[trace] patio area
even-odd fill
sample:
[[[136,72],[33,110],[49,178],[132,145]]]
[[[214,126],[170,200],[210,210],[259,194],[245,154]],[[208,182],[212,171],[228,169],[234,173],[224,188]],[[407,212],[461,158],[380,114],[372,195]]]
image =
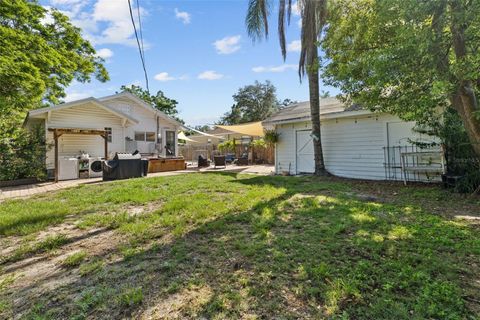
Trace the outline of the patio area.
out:
[[[112,181],[107,182],[103,182],[101,178],[90,178],[86,179],[81,179],[60,181],[56,183],[54,181],[50,181],[33,184],[0,188],[0,201],[13,198],[23,198],[32,196],[32,195],[60,190],[84,184],[89,184],[112,183]],[[253,165],[245,166],[227,165],[226,168],[215,168],[212,166],[204,168],[200,168],[192,167],[185,170],[173,171],[167,172],[149,173],[146,178],[149,178],[163,176],[170,176],[198,172],[223,171],[240,173],[245,174],[270,175],[274,174],[274,166],[270,165]]]

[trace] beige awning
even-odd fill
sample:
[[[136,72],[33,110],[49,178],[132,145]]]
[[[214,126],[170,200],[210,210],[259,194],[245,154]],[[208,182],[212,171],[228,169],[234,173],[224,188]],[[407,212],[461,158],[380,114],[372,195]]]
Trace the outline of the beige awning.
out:
[[[178,136],[178,140],[179,139],[192,142],[198,142],[194,140],[187,137],[184,133],[185,132],[180,131],[182,132],[179,132],[177,138]]]
[[[232,132],[233,132],[248,136],[253,136],[262,137],[264,136],[264,132],[263,128],[262,123],[261,121],[257,122],[254,122],[236,125],[217,125],[215,126]]]

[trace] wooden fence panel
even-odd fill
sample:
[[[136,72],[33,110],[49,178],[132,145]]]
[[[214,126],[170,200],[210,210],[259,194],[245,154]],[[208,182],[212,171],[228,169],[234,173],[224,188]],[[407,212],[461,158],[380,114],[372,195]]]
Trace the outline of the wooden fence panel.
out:
[[[179,146],[179,155],[184,157],[185,161],[190,162],[197,162],[199,154],[201,154],[211,160],[212,160],[214,155],[226,154],[231,152],[222,152],[218,150],[218,146],[210,144],[205,145],[187,145]],[[249,154],[249,159],[253,159],[252,163],[274,164],[274,146],[268,146],[265,148],[255,148],[249,147],[245,145],[236,145],[234,154],[236,158],[241,157],[245,153]]]

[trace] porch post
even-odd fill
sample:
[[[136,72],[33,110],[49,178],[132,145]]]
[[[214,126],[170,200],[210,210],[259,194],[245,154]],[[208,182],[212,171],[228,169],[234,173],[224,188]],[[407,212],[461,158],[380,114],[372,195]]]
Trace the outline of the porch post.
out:
[[[101,136],[104,138],[104,154],[105,160],[108,160],[108,137],[106,132],[105,134]]]
[[[58,138],[57,129],[55,129],[53,133],[54,135],[54,155],[55,177],[55,182],[58,182],[58,167],[59,163],[58,158]]]

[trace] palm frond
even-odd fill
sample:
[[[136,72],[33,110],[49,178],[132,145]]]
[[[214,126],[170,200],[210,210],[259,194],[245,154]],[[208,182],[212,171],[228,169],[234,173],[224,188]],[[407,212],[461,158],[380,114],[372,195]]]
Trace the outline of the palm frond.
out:
[[[285,62],[286,56],[286,46],[285,25],[285,18],[286,0],[279,0],[279,6],[278,27],[278,33],[282,56]]]
[[[287,13],[287,17],[288,25],[290,25],[291,18],[292,6],[292,0],[288,0]]]
[[[257,41],[268,37],[268,17],[270,9],[269,0],[249,0],[248,8],[246,17],[245,22],[247,29],[248,35],[253,41]]]

